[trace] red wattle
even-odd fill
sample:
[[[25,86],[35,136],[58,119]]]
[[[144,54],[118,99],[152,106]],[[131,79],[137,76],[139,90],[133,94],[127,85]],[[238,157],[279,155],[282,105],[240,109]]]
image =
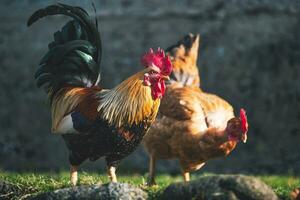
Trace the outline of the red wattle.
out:
[[[151,90],[152,97],[154,100],[158,98],[162,98],[163,94],[164,96],[165,91],[165,87],[166,87],[164,82],[165,81],[162,80],[158,81],[154,83],[152,83]]]

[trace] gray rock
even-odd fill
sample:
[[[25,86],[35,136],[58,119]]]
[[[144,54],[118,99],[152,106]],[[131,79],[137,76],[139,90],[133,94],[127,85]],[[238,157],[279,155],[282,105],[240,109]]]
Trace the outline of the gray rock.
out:
[[[99,199],[104,200],[108,199],[111,200],[142,200],[147,198],[147,194],[139,188],[126,183],[107,183],[109,184],[100,185],[84,186],[80,186],[69,188],[60,189],[42,194],[35,197],[30,200],[41,200],[39,199],[48,200],[71,200],[75,199],[86,200],[95,200]]]
[[[209,176],[205,176],[198,179],[189,183],[178,183],[172,184],[166,188],[162,196],[162,199],[179,199],[183,200],[187,199],[208,200],[278,200],[278,198],[271,188],[261,181],[259,179],[248,176],[240,175],[213,175]]]

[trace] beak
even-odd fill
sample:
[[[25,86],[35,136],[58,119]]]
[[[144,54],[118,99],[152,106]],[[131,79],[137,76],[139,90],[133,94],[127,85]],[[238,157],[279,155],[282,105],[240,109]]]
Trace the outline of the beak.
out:
[[[167,81],[170,80],[169,76],[162,76],[162,79]]]
[[[247,134],[245,133],[246,134],[242,134],[241,139],[242,142],[245,143],[246,143],[247,139]]]

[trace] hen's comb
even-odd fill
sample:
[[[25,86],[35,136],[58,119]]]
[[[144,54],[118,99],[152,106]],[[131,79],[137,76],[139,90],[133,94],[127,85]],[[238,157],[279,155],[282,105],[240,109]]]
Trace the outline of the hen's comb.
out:
[[[246,111],[242,108],[241,107],[240,112],[241,127],[243,133],[246,133],[248,130],[248,124],[247,120]]]
[[[170,60],[168,56],[166,56],[164,50],[160,48],[159,47],[155,53],[151,47],[148,52],[144,55],[142,57],[141,61],[142,65],[146,67],[153,66],[158,67],[163,75],[170,75],[170,74],[172,70],[172,65]]]

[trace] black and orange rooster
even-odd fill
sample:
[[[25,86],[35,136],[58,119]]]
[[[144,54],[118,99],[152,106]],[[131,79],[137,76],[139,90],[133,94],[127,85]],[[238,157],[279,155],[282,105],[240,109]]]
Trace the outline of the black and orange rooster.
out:
[[[96,21],[91,19],[86,11],[81,8],[62,4],[56,4],[37,11],[28,19],[28,27],[41,18],[50,15],[63,14],[73,18],[62,29],[54,34],[54,41],[49,44],[49,50],[40,62],[40,66],[35,75],[38,87],[43,86],[48,94],[51,105],[52,115],[52,133],[61,134],[70,152],[69,159],[71,166],[71,183],[76,186],[77,178],[77,170],[80,164],[87,159],[94,161],[101,157],[105,157],[108,169],[108,174],[112,183],[117,181],[115,170],[120,160],[127,156],[134,151],[141,141],[157,114],[161,99],[165,91],[165,80],[169,79],[172,68],[171,62],[160,48],[156,53],[151,49],[142,57],[141,61],[145,69],[130,77],[114,88],[110,90],[103,89],[97,85],[100,78],[99,69],[101,58],[101,41]]]

